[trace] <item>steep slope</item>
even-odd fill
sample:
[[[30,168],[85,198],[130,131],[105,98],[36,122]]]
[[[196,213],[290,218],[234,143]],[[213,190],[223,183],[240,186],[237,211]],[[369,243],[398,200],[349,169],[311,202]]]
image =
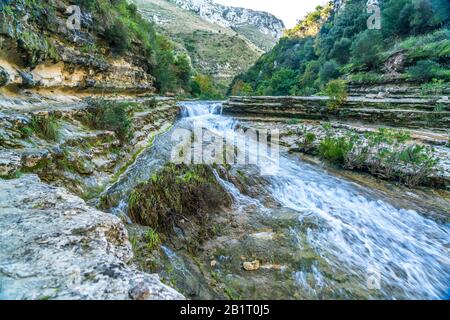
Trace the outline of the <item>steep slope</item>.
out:
[[[211,76],[221,87],[226,87],[236,75],[245,71],[253,64],[264,51],[272,47],[281,31],[283,26],[276,23],[277,19],[269,15],[265,24],[256,19],[253,25],[243,21],[232,24],[223,18],[214,19],[203,14],[208,7],[189,6],[187,2],[173,2],[166,0],[134,0],[138,7],[141,14],[149,20],[155,22],[158,30],[172,39],[177,51],[187,53],[191,59],[193,66],[199,73]],[[264,17],[266,13],[256,13]]]
[[[226,28],[230,28],[243,35],[253,42],[256,45],[265,51],[270,49],[282,35],[284,24],[281,20],[266,12],[255,11],[249,9],[226,6],[216,3],[212,0],[169,0],[184,9],[191,11],[206,20]]]
[[[261,57],[256,64],[245,73],[237,77],[228,91],[233,94],[280,95],[307,95],[320,92],[329,81],[339,78],[346,80],[355,93],[376,93],[383,91],[411,92],[418,91],[435,91],[444,92],[450,78],[449,2],[445,0],[394,0],[384,1],[381,5],[381,29],[368,29],[367,24],[370,14],[360,14],[366,11],[366,0],[348,0],[343,2],[336,0],[310,14],[294,28],[287,33],[272,50]]]

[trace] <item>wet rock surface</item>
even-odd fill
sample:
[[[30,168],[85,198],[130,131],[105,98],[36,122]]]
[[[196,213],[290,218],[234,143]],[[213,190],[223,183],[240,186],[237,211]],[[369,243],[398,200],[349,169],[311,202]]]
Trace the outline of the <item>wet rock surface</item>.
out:
[[[126,231],[120,220],[115,216],[101,212],[89,207],[79,198],[69,194],[66,190],[49,186],[43,183],[34,175],[25,175],[15,180],[3,180],[0,186],[0,197],[1,201],[0,212],[0,297],[6,299],[183,299],[181,295],[174,290],[162,284],[157,275],[146,274],[138,271],[130,263],[132,252]]]

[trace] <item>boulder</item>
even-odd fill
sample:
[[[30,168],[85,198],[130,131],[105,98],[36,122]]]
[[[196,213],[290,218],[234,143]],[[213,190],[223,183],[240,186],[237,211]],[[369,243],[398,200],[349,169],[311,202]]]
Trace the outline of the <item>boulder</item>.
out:
[[[259,260],[255,260],[251,262],[244,262],[243,265],[244,270],[249,271],[255,271],[260,269],[260,262]]]
[[[83,200],[68,193],[65,189],[53,187],[43,183],[36,175],[24,175],[17,179],[2,181],[0,185],[0,286],[0,299],[93,299],[97,300],[148,299],[184,299],[181,294],[161,283],[158,276],[141,272],[130,262],[133,256],[126,229],[118,217],[101,212],[86,205]]]

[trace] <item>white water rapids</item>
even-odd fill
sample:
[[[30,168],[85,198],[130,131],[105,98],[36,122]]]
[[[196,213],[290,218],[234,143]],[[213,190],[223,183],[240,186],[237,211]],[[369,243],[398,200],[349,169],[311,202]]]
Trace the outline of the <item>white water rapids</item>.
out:
[[[435,221],[420,212],[399,208],[388,199],[381,199],[368,189],[328,173],[322,169],[305,163],[287,154],[281,153],[278,170],[276,174],[265,177],[269,183],[263,187],[281,206],[295,210],[298,214],[297,218],[300,222],[304,219],[315,219],[321,228],[310,228],[303,232],[294,228],[290,231],[294,238],[303,238],[311,248],[335,270],[354,276],[359,286],[364,287],[371,276],[380,276],[381,286],[378,290],[383,298],[437,299],[448,298],[450,278],[450,226]],[[189,102],[184,104],[183,116],[220,136],[224,136],[234,131],[237,121],[229,117],[221,116],[221,103]],[[233,196],[239,207],[258,201],[244,196],[230,183],[224,181],[224,185]],[[327,281],[319,269],[313,267],[313,274],[317,286],[325,286]],[[305,283],[305,275],[300,269],[292,275],[300,284]],[[260,166],[267,161],[272,162],[269,155]],[[301,240],[297,250],[303,250]],[[264,206],[259,204],[263,211]]]

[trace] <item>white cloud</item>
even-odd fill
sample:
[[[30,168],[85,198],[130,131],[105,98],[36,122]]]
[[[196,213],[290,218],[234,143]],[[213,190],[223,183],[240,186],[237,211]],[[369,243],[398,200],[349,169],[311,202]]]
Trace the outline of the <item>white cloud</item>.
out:
[[[290,28],[294,26],[298,20],[303,18],[308,13],[313,11],[317,5],[322,5],[329,1],[325,0],[214,0],[215,2],[236,7],[242,7],[257,10],[269,12],[273,14],[284,21],[286,27]]]

